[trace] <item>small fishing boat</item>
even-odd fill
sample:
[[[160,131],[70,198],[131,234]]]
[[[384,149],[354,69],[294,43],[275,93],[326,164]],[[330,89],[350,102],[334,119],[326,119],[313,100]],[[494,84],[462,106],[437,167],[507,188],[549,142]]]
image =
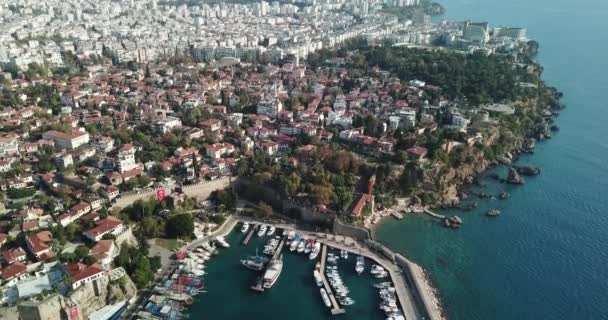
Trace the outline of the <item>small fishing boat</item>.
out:
[[[244,222],[241,228],[241,232],[244,233],[246,233],[248,231],[249,227],[250,227],[248,222]]]

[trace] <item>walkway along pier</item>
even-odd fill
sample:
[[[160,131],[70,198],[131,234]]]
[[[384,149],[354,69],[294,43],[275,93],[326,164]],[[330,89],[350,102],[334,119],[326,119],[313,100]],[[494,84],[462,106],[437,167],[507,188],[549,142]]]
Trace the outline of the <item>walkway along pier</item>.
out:
[[[325,270],[327,250],[327,245],[323,244],[322,249],[321,261],[320,270],[320,274],[323,284],[324,288],[328,295],[331,302],[331,315],[337,315],[344,314],[347,312],[343,309],[341,309],[333,293],[325,276]]]
[[[262,275],[259,279],[256,285],[252,286],[251,289],[255,291],[262,292],[265,290],[263,284],[264,277],[263,276],[267,268],[271,263],[273,261],[280,258],[284,244],[285,244],[286,239],[287,238],[283,237],[280,242],[276,250],[271,259],[263,270]]]
[[[447,216],[437,214],[426,208],[424,208],[424,212],[428,214],[430,216],[439,219],[445,219],[446,217]]]
[[[247,245],[254,233],[258,226],[259,225],[255,224],[253,225],[252,225],[248,233],[244,239],[243,238],[242,245]]]

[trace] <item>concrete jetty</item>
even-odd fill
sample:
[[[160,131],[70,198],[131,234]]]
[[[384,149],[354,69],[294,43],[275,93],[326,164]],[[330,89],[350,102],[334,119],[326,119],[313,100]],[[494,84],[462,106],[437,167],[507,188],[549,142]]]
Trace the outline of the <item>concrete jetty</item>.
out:
[[[346,311],[340,307],[337,301],[325,276],[325,269],[327,250],[327,245],[323,244],[322,248],[321,257],[320,273],[324,288],[328,295],[331,303],[331,315],[338,315],[346,313]]]
[[[262,275],[258,280],[258,281],[255,285],[251,287],[252,290],[260,292],[264,292],[265,289],[263,285],[263,275],[265,273],[266,269],[271,262],[275,260],[280,258],[286,239],[287,238],[283,237],[280,242],[276,250],[271,259],[263,270]]]
[[[253,225],[252,225],[248,233],[244,239],[243,238],[242,245],[247,245],[250,240],[252,237],[254,233],[258,226],[257,224]]]
[[[433,212],[428,209],[424,208],[424,212],[430,216],[438,219],[445,219],[446,217],[447,216],[437,214]]]

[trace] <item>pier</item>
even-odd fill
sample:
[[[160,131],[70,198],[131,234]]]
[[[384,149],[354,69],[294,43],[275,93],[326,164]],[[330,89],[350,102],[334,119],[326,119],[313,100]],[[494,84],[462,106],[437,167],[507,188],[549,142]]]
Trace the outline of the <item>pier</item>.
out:
[[[328,295],[332,305],[331,310],[331,315],[337,315],[344,314],[347,312],[340,307],[333,293],[325,276],[325,269],[327,250],[327,244],[322,244],[321,260],[320,273],[324,288]]]
[[[244,239],[243,238],[242,245],[247,245],[250,240],[255,232],[256,229],[258,225],[256,223],[255,225],[251,225],[251,227],[248,233]]]
[[[432,217],[439,219],[444,219],[447,218],[443,215],[440,215],[433,212],[428,209],[427,210],[425,207],[424,212],[427,214]]]
[[[267,266],[273,261],[279,258],[281,254],[284,245],[286,241],[286,237],[283,237],[280,242],[276,250],[271,259],[268,263]],[[251,287],[252,290],[260,292],[264,292],[265,288],[263,286],[263,276],[266,270],[266,266],[262,272],[262,276],[260,277],[258,281],[255,285]],[[248,238],[250,238],[250,235],[248,235]]]

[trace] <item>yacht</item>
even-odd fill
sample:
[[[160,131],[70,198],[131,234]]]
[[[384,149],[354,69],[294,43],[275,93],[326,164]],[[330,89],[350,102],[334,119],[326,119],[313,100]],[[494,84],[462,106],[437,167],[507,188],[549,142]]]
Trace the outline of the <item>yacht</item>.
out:
[[[257,234],[258,237],[260,237],[264,236],[267,230],[267,226],[265,225],[261,225]]]
[[[241,260],[241,264],[247,268],[256,271],[261,271],[264,267],[267,262],[268,262],[268,258],[262,256],[256,255]]]
[[[356,265],[355,270],[359,275],[364,272],[365,267],[364,264],[364,259],[362,256],[358,256],[356,260]]]
[[[276,229],[274,226],[270,226],[268,229],[268,230],[266,234],[267,236],[271,236],[275,233]]]
[[[218,236],[218,237],[215,238],[216,242],[222,247],[225,248],[229,248],[230,246],[223,237]]]
[[[341,298],[339,301],[341,305],[345,306],[349,306],[354,304],[355,303],[353,299],[349,297],[344,297],[346,298]]]
[[[312,260],[316,259],[318,255],[319,254],[321,249],[321,245],[319,242],[315,242],[312,249],[310,254],[309,255],[309,259]]]
[[[263,284],[264,288],[268,289],[270,288],[275,284],[279,277],[281,273],[283,266],[282,256],[279,257],[279,258],[271,261],[263,277]]]
[[[244,233],[246,233],[247,232],[249,228],[249,224],[248,222],[244,222],[241,228],[241,232]]]
[[[331,307],[331,302],[327,293],[324,288],[321,288],[320,290],[321,296],[326,307]]]

